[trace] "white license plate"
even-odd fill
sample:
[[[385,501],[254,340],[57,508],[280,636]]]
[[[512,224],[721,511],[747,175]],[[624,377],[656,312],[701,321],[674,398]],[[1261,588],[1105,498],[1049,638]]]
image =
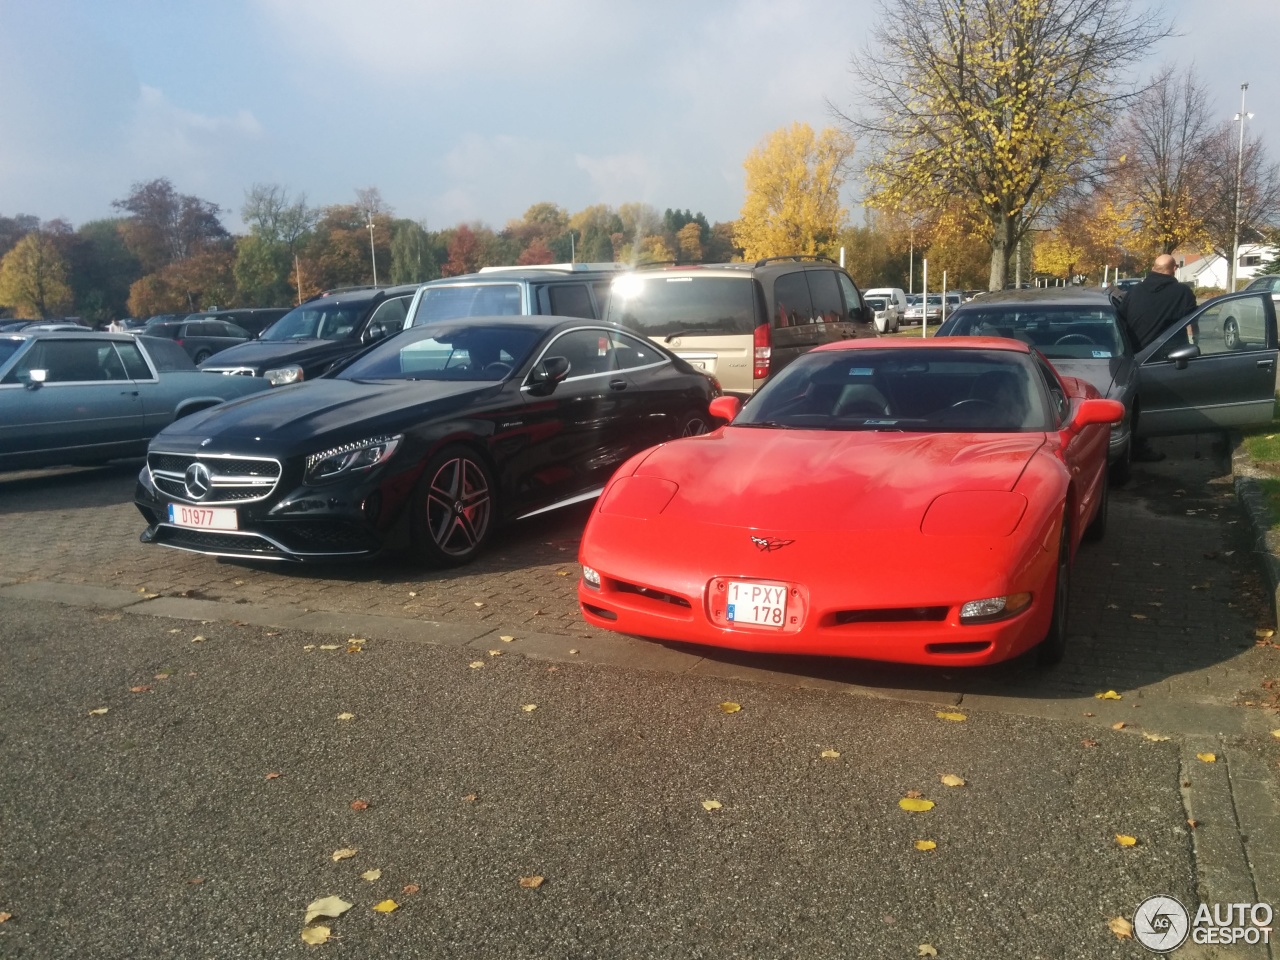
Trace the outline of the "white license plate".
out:
[[[749,581],[728,581],[726,616],[730,622],[762,625],[782,628],[786,621],[786,608],[787,586]]]
[[[196,507],[179,504],[170,504],[168,508],[169,521],[178,526],[201,529],[232,530],[238,529],[236,509],[230,508],[214,508]]]

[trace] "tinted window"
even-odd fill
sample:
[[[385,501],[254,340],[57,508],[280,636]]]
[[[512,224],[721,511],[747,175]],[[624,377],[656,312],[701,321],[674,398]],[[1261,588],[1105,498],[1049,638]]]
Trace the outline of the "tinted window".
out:
[[[1125,354],[1125,344],[1114,310],[1110,305],[1086,306],[1056,306],[1031,302],[1013,305],[979,306],[975,303],[957,310],[950,319],[948,336],[989,336],[1016,339],[1036,347],[1049,359],[1105,359]]]
[[[413,326],[437,321],[472,316],[514,316],[523,314],[520,285],[513,283],[488,283],[430,286],[425,287],[412,321]]]
[[[559,356],[569,360],[570,366],[567,379],[596,375],[618,370],[618,363],[609,331],[598,329],[572,331],[557,337],[544,352],[544,356]]]
[[[148,336],[159,337],[163,337],[174,339],[178,337],[183,328],[182,324],[160,323],[146,326],[146,332]]]
[[[350,336],[368,306],[368,300],[353,301],[337,301],[306,303],[292,310],[265,331],[260,339],[266,341],[282,341],[306,339],[338,340]]]
[[[250,333],[242,327],[230,322],[224,322],[222,325],[222,336],[246,339],[250,338]]]
[[[380,336],[396,332],[403,328],[405,318],[411,297],[403,296],[389,299],[380,304],[370,321],[369,328]]]
[[[19,340],[0,340],[0,367],[17,351],[23,342]]]
[[[170,340],[148,336],[138,338],[140,344],[144,347],[157,371],[161,373],[174,372],[194,372],[196,368],[191,358],[182,347]]]
[[[781,275],[775,280],[774,289],[774,321],[777,326],[795,326],[813,323],[813,304],[809,287],[803,272]]]
[[[611,334],[614,352],[618,366],[623,369],[640,367],[658,363],[667,360],[666,356],[662,354],[650,343],[615,332]]]
[[[110,342],[79,340],[39,341],[22,357],[14,373],[26,373],[33,369],[46,369],[46,382],[53,383],[107,381],[128,379],[123,364]]]
[[[1050,421],[1030,357],[1005,351],[925,349],[815,351],[804,355],[783,370],[748,402],[733,424],[746,426],[836,430],[879,429],[927,432],[1018,432],[1050,429]]]
[[[482,326],[440,323],[406,332],[382,342],[338,373],[336,378],[351,380],[421,379],[427,380],[496,381],[504,379],[525,362],[541,334],[541,330],[519,327]]]
[[[594,319],[594,311],[586,284],[554,284],[549,287],[549,301],[552,315]]]
[[[143,380],[153,380],[154,376],[148,367],[137,344],[133,342],[116,342],[115,347],[124,365],[127,375],[130,379]]]
[[[755,284],[750,277],[724,277],[664,276],[628,276],[617,278],[612,285],[607,310],[607,318],[648,336],[752,334],[757,323]]]

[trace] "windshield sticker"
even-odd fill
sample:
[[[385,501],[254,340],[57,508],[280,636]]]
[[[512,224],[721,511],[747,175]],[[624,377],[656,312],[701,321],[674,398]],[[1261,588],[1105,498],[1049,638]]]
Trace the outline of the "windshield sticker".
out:
[[[895,419],[891,420],[877,419],[865,419],[864,424],[868,426],[889,426],[896,425],[899,421]]]
[[[1111,351],[1107,350],[1092,350],[1092,358],[1109,358],[1112,356]]]
[[[872,368],[854,367],[849,370],[848,376],[872,376],[874,372]]]

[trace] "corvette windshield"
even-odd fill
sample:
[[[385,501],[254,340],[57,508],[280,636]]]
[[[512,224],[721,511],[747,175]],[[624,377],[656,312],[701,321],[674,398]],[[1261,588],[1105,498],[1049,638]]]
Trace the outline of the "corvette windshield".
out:
[[[800,357],[757,393],[734,421],[734,426],[829,430],[886,430],[945,433],[1042,431],[1052,429],[1044,396],[1031,357],[1007,351],[917,348],[816,351]]]
[[[369,304],[368,300],[304,304],[290,311],[269,327],[258,337],[262,341],[283,341],[309,339],[336,340],[346,338],[352,334]]]
[[[1113,307],[1107,306],[1052,306],[1027,303],[984,307],[970,306],[958,311],[953,317],[945,335],[958,336],[992,336],[1016,339],[1036,347],[1047,359],[1107,359],[1125,354],[1125,345]]]
[[[456,324],[446,321],[412,329],[387,340],[338,373],[337,378],[351,380],[417,380],[496,381],[503,380],[522,365],[543,332],[535,328],[493,325]]]

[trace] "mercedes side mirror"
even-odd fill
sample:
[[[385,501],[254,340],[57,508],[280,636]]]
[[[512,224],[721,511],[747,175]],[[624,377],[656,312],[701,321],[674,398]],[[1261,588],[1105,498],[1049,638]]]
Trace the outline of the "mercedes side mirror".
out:
[[[526,384],[531,394],[538,396],[550,395],[555,389],[557,385],[567,377],[570,369],[570,361],[564,357],[547,357],[535,365],[527,377]]]
[[[1167,359],[1173,362],[1176,369],[1185,369],[1189,360],[1199,357],[1201,354],[1199,346],[1195,344],[1190,344],[1179,348],[1170,352]]]
[[[28,390],[34,390],[38,388],[47,381],[47,370],[43,369],[32,369],[25,374],[25,385]]]

